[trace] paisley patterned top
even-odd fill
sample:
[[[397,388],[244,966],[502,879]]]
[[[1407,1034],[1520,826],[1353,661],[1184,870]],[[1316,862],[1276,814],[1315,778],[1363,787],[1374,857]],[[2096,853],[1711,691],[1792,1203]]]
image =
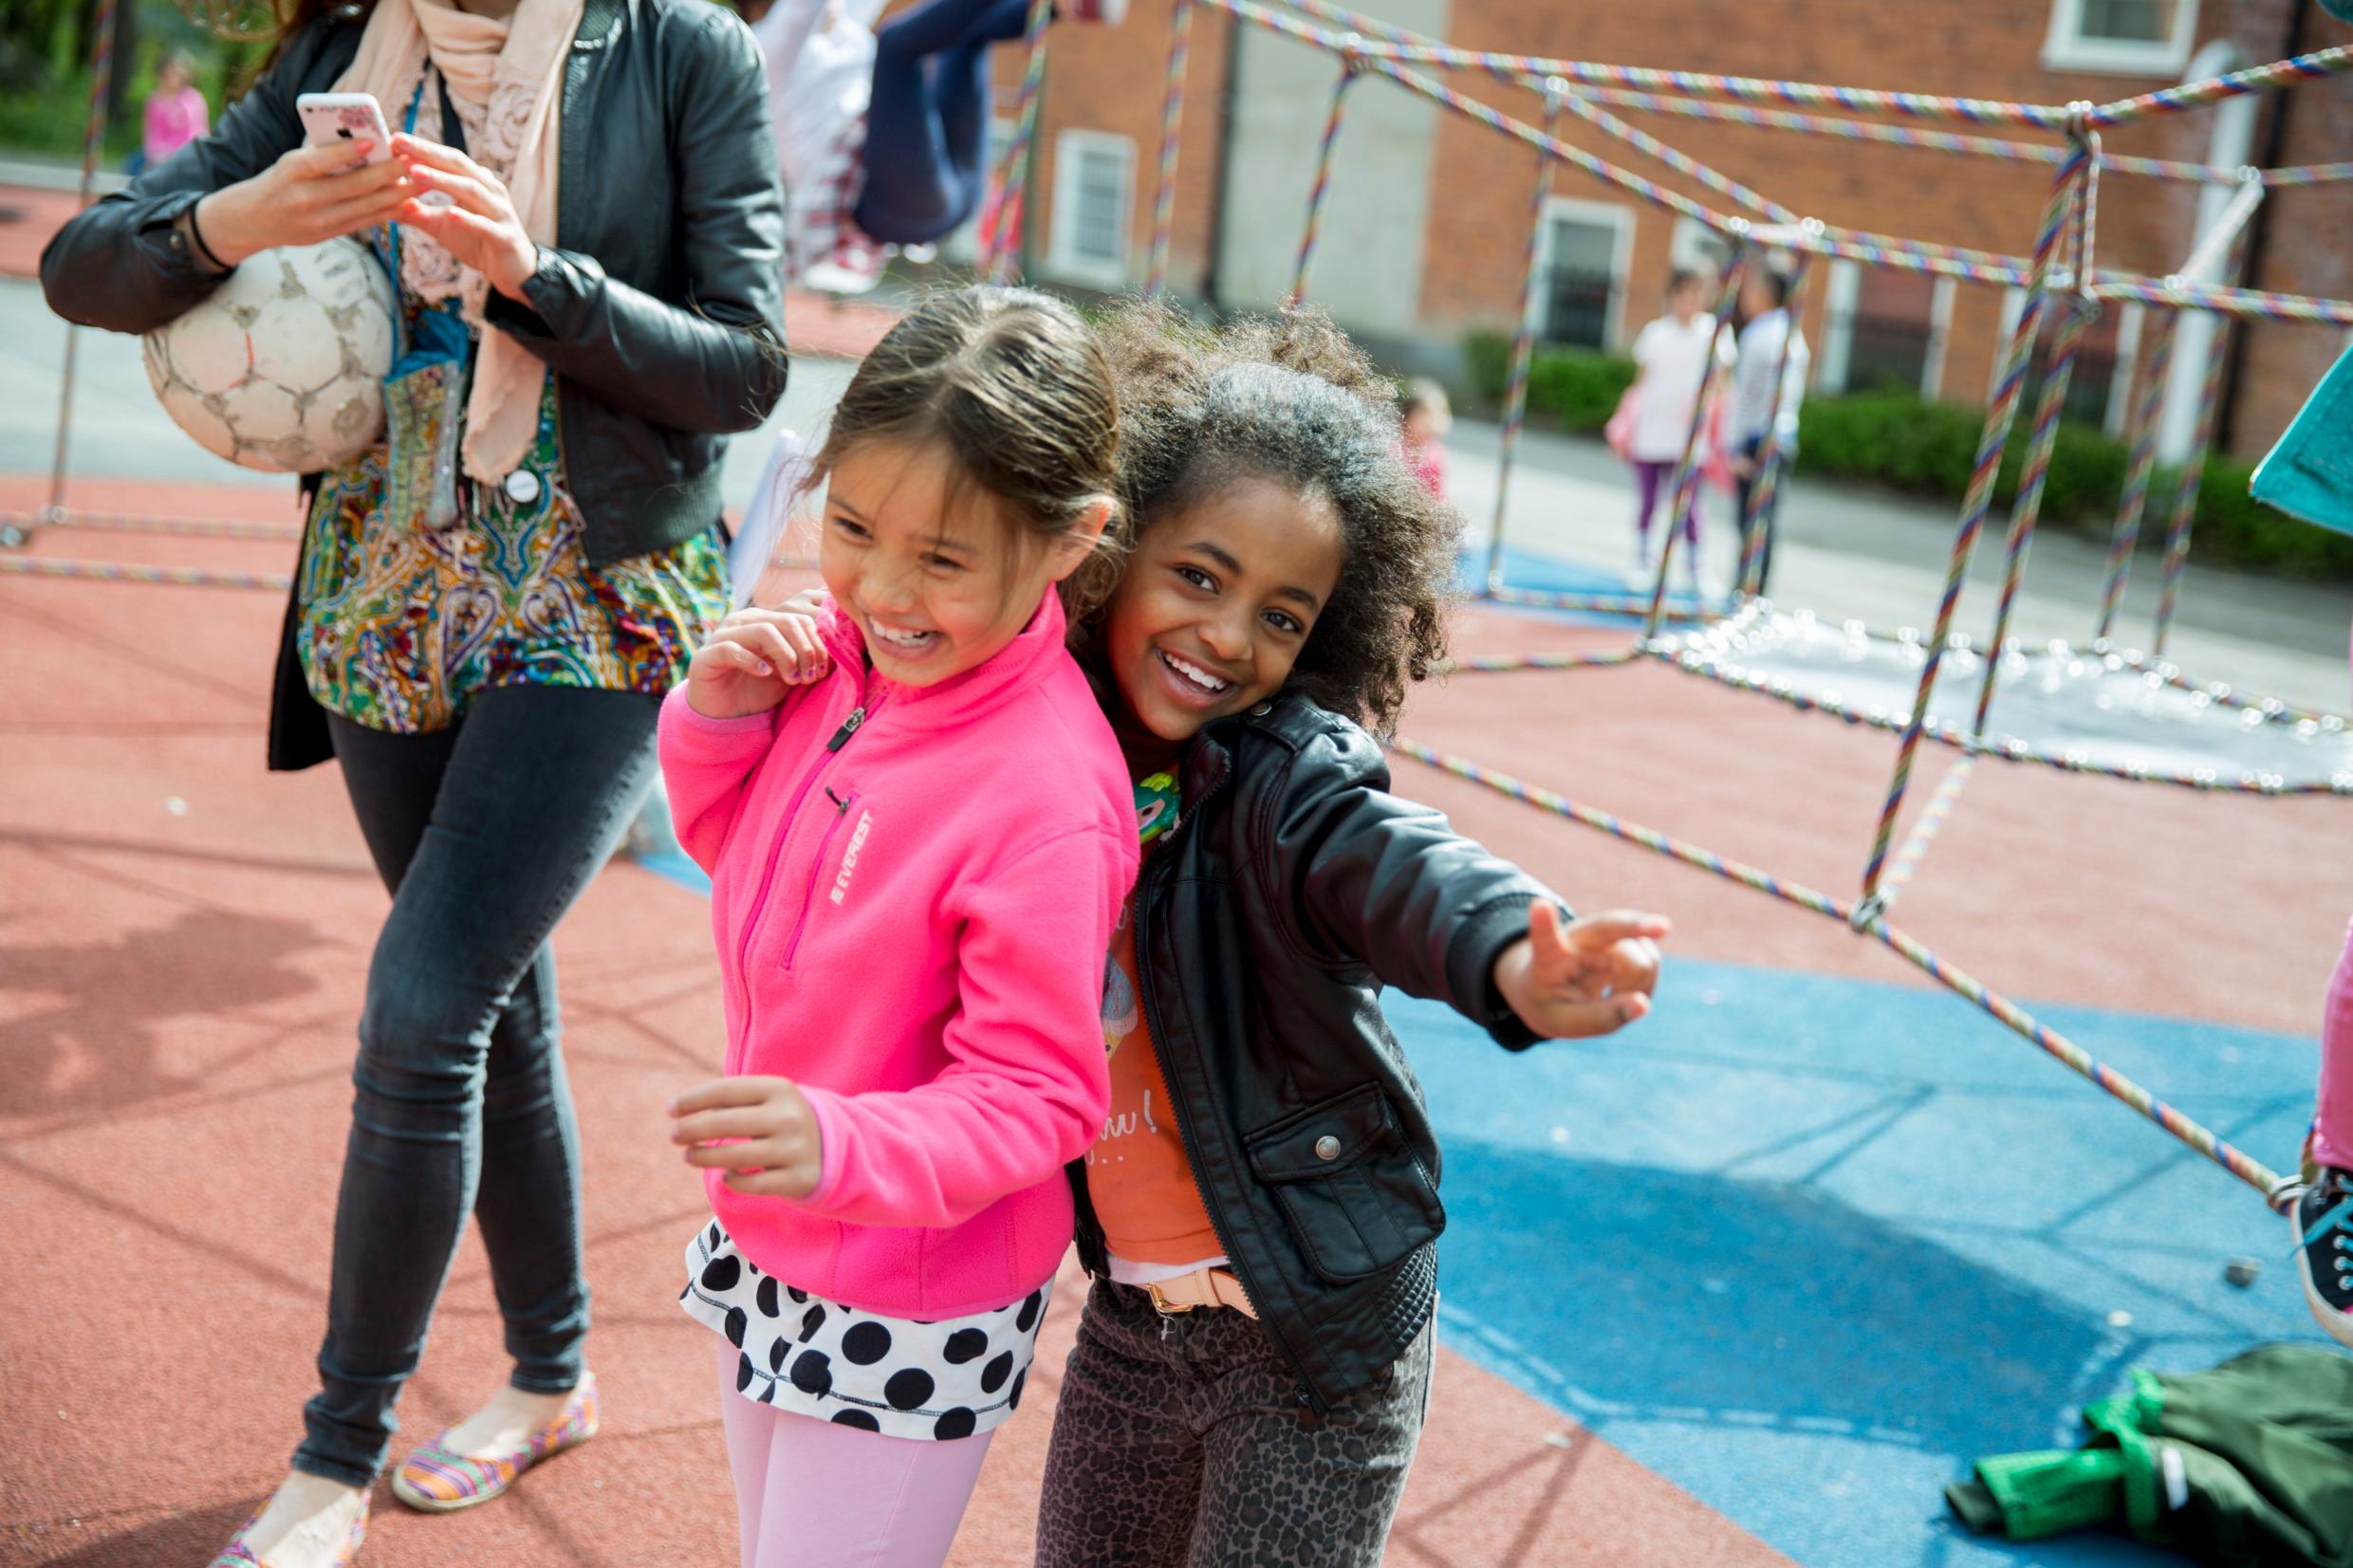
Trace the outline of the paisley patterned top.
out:
[[[396,733],[429,733],[454,726],[472,693],[500,686],[540,684],[663,694],[679,680],[696,645],[729,608],[725,550],[714,530],[670,548],[593,569],[584,559],[583,520],[563,481],[553,377],[549,377],[532,448],[508,486],[471,486],[457,526],[441,532],[385,515],[386,452],[380,444],[324,477],[309,519],[297,582],[299,653],[309,692],[326,710],[367,728]]]

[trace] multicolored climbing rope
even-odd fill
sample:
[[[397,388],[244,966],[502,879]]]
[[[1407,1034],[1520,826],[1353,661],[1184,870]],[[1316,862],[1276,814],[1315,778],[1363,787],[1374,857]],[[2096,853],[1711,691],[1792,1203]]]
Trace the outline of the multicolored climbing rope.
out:
[[[158,565],[91,562],[9,555],[0,557],[0,575],[65,579],[82,579],[148,584],[256,590],[286,594],[293,583],[289,574],[255,573]]]
[[[1400,62],[1518,78],[1558,76],[1571,83],[1665,90],[1704,96],[1806,106],[1823,106],[1922,119],[1986,124],[2016,124],[2058,130],[2067,125],[2069,113],[2066,107],[1615,65],[1491,51],[1471,50],[1439,44],[1407,44],[1386,41],[1366,44],[1366,53]]]
[[[2116,660],[2120,667],[2156,677],[2162,685],[2197,695],[2224,709],[2259,712],[2267,722],[2310,726],[2334,733],[2353,726],[2353,716],[2300,706],[2270,697],[2249,697],[2238,693],[2227,683],[2200,683],[2190,680],[2175,663],[2148,657],[2138,651],[2121,648],[2108,638],[2096,639],[2086,647],[2090,656]],[[2062,643],[2054,651],[2066,651]]]
[[[1627,664],[1647,656],[1642,650],[1633,647],[1562,653],[1506,655],[1471,655],[1447,661],[1440,669],[1440,673],[1551,671],[1593,667],[1610,667]]]
[[[2182,1142],[2265,1195],[2267,1204],[2274,1202],[2273,1190],[2280,1183],[2278,1174],[2047,1026],[2021,1007],[1899,930],[1878,921],[1869,933],[1930,975]]]
[[[2095,106],[2090,110],[2086,122],[2094,128],[2111,126],[2211,104],[2229,98],[2270,91],[2301,82],[2353,70],[2353,47],[2342,46]]]
[[[2229,341],[2233,322],[2225,316],[2207,348],[2207,359],[2191,446],[2177,474],[2169,517],[2158,602],[2153,620],[2150,653],[2158,657],[2164,654],[2177,604],[2205,465],[2214,440],[2231,356]],[[2247,249],[2247,233],[2242,226],[2233,230],[2224,277],[2234,280],[2241,273]],[[2233,205],[2241,223],[2263,194],[2263,187],[2250,186]],[[2195,275],[2202,265],[2208,248],[2204,244],[2186,269]]]
[[[1692,218],[1717,231],[1728,230],[1734,221],[1675,191],[1613,165],[1584,150],[1550,137],[1488,105],[1372,52],[1376,46],[1359,40],[1354,46],[1362,65],[1461,115],[1542,150],[1637,196]],[[1254,0],[1198,0],[1269,31],[1345,53],[1347,43],[1307,24],[1279,14]]]
[[[1687,423],[1684,440],[1665,492],[1667,503],[1664,526],[1640,641],[1645,643],[1658,633],[1664,613],[1671,563],[1690,508],[1695,506],[1703,433],[1731,378],[1732,355],[1727,351],[1734,331],[1732,320],[1748,267],[1763,265],[1752,245],[1743,244],[1727,265],[1719,281],[1705,371]],[[1692,565],[1695,579],[1697,564],[1695,556]]]
[[[1862,893],[1866,897],[1877,891],[1927,715],[1928,706],[1977,537],[1992,504],[1996,476],[2027,374],[2054,265],[2071,220],[2082,222],[2082,203],[2090,189],[2090,151],[2087,140],[2078,137],[2054,175],[2033,252],[2033,276],[2010,340],[1956,527],[1945,583],[1910,716],[1901,736],[1888,791],[1862,876]]]
[[[2003,575],[1994,622],[1987,646],[1997,651],[2005,648],[2039,515],[2059,421],[2084,334],[2101,310],[2097,301],[2079,291],[2055,335],[2051,361],[2046,373],[2006,535]],[[2093,263],[2099,159],[2095,137],[2086,140],[2093,153],[2093,166],[2077,202],[2069,267],[2079,280]],[[2000,660],[1988,657],[1974,711],[1972,735],[1982,739],[1988,729]]]
[[[1802,335],[1796,325],[1804,308],[1804,289],[1810,268],[1810,257],[1801,251],[1788,282],[1785,309],[1788,323],[1776,360],[1768,419],[1762,445],[1754,458],[1756,469],[1740,519],[1741,559],[1736,580],[1743,594],[1762,595],[1769,528],[1785,463],[1782,434],[1784,404],[1790,391],[1789,371],[1794,346]]]
[[[2231,778],[2211,767],[2183,770],[2152,767],[2144,764],[2101,762],[2079,747],[2052,753],[2013,739],[1985,739],[1964,726],[1929,715],[1922,725],[1924,738],[1967,754],[2128,783],[2162,784],[2200,792],[2266,797],[2353,796],[2353,770],[2335,771],[2328,780],[2289,781],[2280,775],[2243,770]],[[1798,711],[1825,713],[1851,726],[1901,734],[1909,723],[1905,713],[1881,707],[1861,708],[1830,693],[1815,696],[1785,678],[1742,667],[1709,650],[1671,636],[1656,640],[1646,651],[1682,672],[1734,688],[1772,697]],[[2293,720],[2305,734],[2343,733],[2344,721],[2331,718]],[[1769,601],[1754,600],[1721,626],[1737,629],[1749,612],[1770,609]],[[1956,635],[1950,639],[1954,652],[1969,652],[1968,639]],[[2121,657],[2110,655],[2102,661],[2114,671],[2129,668]],[[2055,645],[2052,657],[2068,656],[2065,645]],[[2268,704],[2262,710],[2267,719],[2273,717]]]
[[[1573,612],[1640,616],[1646,614],[1652,602],[1652,595],[1632,591],[1610,593],[1552,592],[1498,585],[1487,591],[1483,598],[1503,604]],[[1671,605],[1664,615],[1667,619],[1711,618],[1714,614],[1703,605],[1688,611]]]
[[[99,0],[95,23],[82,164],[77,197],[77,211],[90,206],[104,136],[107,105],[112,96],[115,50],[119,26],[118,0]],[[56,428],[46,512],[52,515],[64,512],[67,477],[72,409],[77,375],[79,326],[67,323],[61,370]]]
[[[2277,1174],[2045,1024],[2024,1009],[1877,915],[1867,915],[1860,929],[2118,1099],[2265,1195],[2270,1204]],[[1389,744],[1394,751],[1558,817],[1576,821],[1852,926],[1859,907],[1799,884],[1784,881],[1762,871],[1400,736]]]
[[[1174,0],[1171,41],[1162,109],[1150,259],[1144,291],[1147,297],[1158,296],[1166,286],[1172,243],[1181,120],[1195,7],[1192,0]]]
[[[991,221],[984,224],[978,271],[996,282],[1009,281],[1018,269],[1018,235],[1027,212],[1030,166],[1041,101],[1041,89],[1047,59],[1047,30],[1054,0],[1030,0],[1025,23],[1026,65],[1014,105],[1015,129],[999,166],[996,200]]]
[[[2002,582],[1989,648],[2006,647],[2042,501],[2057,430],[2072,371],[2086,328],[2099,312],[2096,302],[2078,296],[2058,328],[2051,361],[2045,376],[2006,536]],[[1972,734],[1980,738],[1987,732],[2000,662],[1998,658],[1987,658],[1972,728]]]
[[[69,508],[60,515],[0,510],[0,529],[97,531],[291,543],[300,543],[305,530],[298,525],[186,519],[130,514],[86,512]]]
[[[1518,446],[1525,421],[1529,378],[1542,299],[1539,263],[1547,205],[1550,194],[1553,159],[1542,151],[1538,152],[1526,228],[1518,314],[1510,357],[1498,464],[1497,489],[1483,581],[1490,598],[1502,588],[1507,513]],[[1557,128],[1558,100],[1547,93],[1544,129],[1548,136]]]
[[[1876,895],[1872,913],[1882,920],[1919,866],[1932,841],[1944,824],[1975,768],[1977,758],[1974,754],[1960,756],[1947,772],[1892,862]]]
[[[2128,581],[2155,462],[2160,406],[2169,374],[2177,318],[2166,313],[2144,324],[2142,351],[2135,374],[2140,378],[2139,392],[2130,415],[2128,464],[2113,528],[2096,635],[2103,639],[2112,634]]]
[[[2187,286],[2110,271],[2099,271],[2089,291],[2101,299],[2129,300],[2170,307],[2268,320],[2353,326],[2353,303],[2246,288]]]
[[[1332,92],[1326,120],[1319,143],[1304,229],[1287,307],[1295,309],[1306,303],[1308,274],[1321,232],[1338,140],[1343,125],[1348,92],[1359,77],[1359,69],[1352,55],[1345,58]]]
[[[1796,905],[1844,921],[1853,906],[1833,896],[1729,858],[1544,789],[1400,736],[1387,743],[1391,750],[1545,811],[1590,826],[1626,841],[1636,843]]]

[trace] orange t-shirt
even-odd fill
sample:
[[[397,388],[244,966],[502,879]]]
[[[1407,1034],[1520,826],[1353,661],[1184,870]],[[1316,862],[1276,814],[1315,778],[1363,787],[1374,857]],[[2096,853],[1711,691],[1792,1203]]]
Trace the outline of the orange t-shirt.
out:
[[[1121,913],[1107,967],[1102,1026],[1109,1058],[1110,1103],[1102,1134],[1087,1155],[1087,1190],[1111,1255],[1130,1263],[1184,1266],[1222,1258],[1223,1252],[1192,1173],[1139,998],[1132,898]]]

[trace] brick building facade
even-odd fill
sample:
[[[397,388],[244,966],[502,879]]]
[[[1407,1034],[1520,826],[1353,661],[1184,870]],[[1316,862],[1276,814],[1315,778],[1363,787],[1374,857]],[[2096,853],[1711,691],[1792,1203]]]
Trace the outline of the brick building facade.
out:
[[[2311,0],[1660,0],[1636,8],[1568,0],[1378,0],[1364,9],[1465,48],[2035,102],[2113,99],[2353,39]],[[1315,301],[1401,361],[1444,369],[1472,330],[1509,329],[1517,316],[1538,157],[1527,147],[1375,78],[1354,86],[1310,291]],[[1316,50],[1199,8],[1193,29],[1172,249],[1171,286],[1221,308],[1271,307],[1286,292],[1337,63]],[[1142,282],[1151,237],[1162,88],[1175,0],[1136,0],[1121,27],[1056,28],[1042,114],[1038,201],[1024,240],[1031,275],[1110,291]],[[1617,109],[1624,119],[1803,214],[1845,227],[2020,254],[2030,248],[2049,167]],[[1821,388],[1896,384],[1958,402],[1983,398],[2016,291],[1841,264],[1817,263],[1805,312]],[[1704,229],[1565,166],[1554,171],[1538,245],[1545,335],[1560,341],[1621,348],[1657,309],[1669,266],[1712,255]],[[2103,150],[2195,162],[2291,164],[2353,159],[2353,78],[2338,77],[2269,97],[2115,128]],[[2340,298],[2353,292],[2353,184],[2272,191],[2250,227],[2252,286]],[[2329,327],[2259,323],[2229,335],[2225,446],[2247,455],[2265,449],[2346,341]],[[2161,275],[2180,266],[2231,191],[2110,172],[2097,209],[2099,265]],[[2148,313],[2111,304],[2087,341],[2071,404],[2078,416],[2119,426]],[[2169,448],[2187,444],[2213,326],[2192,316],[2178,335],[2163,428]],[[1570,115],[1560,117],[1562,138],[1722,211],[1726,201]],[[1544,119],[1538,94],[1484,77],[1453,76],[1452,83],[1531,124]],[[1983,134],[2052,143],[2046,133],[1989,130]],[[1019,51],[999,63],[1010,89]]]

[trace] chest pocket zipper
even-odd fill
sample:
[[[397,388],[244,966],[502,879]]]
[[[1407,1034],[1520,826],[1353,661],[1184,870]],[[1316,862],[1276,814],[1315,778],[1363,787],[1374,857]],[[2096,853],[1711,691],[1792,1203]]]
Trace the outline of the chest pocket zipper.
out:
[[[839,868],[834,867],[836,845],[843,842],[845,824],[862,820],[858,815],[859,791],[851,790],[844,794],[828,787],[824,790],[824,803],[834,809],[811,860],[806,887],[785,946],[782,968],[785,972],[792,973],[804,933],[818,902],[826,899],[835,886],[827,881],[828,871],[834,872],[838,882]]]

